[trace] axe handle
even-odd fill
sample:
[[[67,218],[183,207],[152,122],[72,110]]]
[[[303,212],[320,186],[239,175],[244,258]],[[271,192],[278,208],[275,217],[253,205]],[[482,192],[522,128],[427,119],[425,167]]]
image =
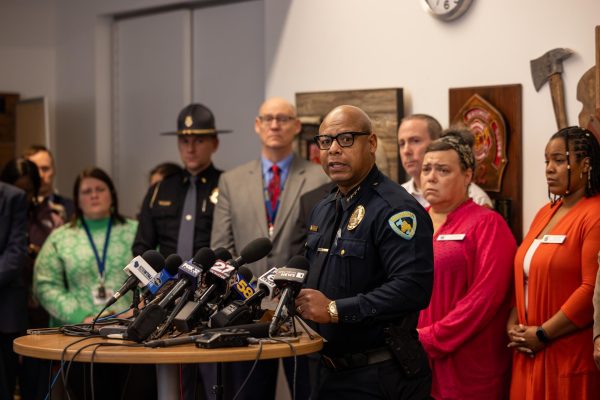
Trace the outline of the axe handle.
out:
[[[564,88],[562,77],[560,73],[556,73],[549,76],[549,81],[553,106],[558,129],[561,129],[567,127],[567,121],[565,105]]]

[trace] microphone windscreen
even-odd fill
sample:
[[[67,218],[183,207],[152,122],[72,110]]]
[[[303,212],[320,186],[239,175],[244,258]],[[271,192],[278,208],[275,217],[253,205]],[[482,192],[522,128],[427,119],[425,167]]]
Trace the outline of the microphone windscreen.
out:
[[[232,255],[227,249],[223,247],[220,247],[214,250],[214,251],[216,259],[223,261],[227,261],[232,259]]]
[[[242,276],[245,281],[249,282],[251,281],[253,277],[253,273],[252,272],[249,268],[245,266],[241,266],[238,270],[238,274]]]
[[[165,263],[165,267],[164,267],[170,275],[174,276],[178,271],[179,266],[183,263],[182,258],[177,254],[173,253],[166,258]]]
[[[286,266],[286,267],[299,269],[304,270],[308,270],[310,266],[310,264],[307,258],[303,256],[299,255],[296,255],[289,260]]]
[[[165,260],[163,256],[159,252],[155,250],[148,250],[142,254],[142,258],[157,272],[163,269],[165,264]]]
[[[202,266],[203,270],[207,270],[215,263],[216,259],[215,253],[209,248],[204,247],[199,250],[193,257],[193,263]]]
[[[244,262],[245,263],[252,263],[259,260],[268,255],[272,248],[272,242],[267,238],[257,238],[244,247],[241,251],[240,255]]]

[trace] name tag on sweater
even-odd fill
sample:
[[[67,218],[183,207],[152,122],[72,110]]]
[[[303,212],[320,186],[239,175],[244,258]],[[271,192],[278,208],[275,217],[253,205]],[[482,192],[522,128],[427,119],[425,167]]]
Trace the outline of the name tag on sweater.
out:
[[[465,234],[443,234],[438,236],[437,241],[460,241],[464,240],[465,236]]]
[[[566,238],[566,235],[544,235],[541,241],[542,243],[563,244]]]

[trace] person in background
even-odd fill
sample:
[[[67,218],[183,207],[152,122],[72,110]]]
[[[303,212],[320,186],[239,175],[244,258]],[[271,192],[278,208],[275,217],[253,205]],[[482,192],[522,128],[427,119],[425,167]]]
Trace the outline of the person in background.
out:
[[[132,248],[134,255],[140,255],[151,249],[157,249],[165,258],[175,252],[185,260],[190,260],[198,250],[210,245],[214,210],[219,198],[218,181],[222,171],[213,166],[212,157],[219,147],[218,134],[231,132],[216,129],[215,119],[211,110],[202,104],[194,103],[183,108],[177,117],[177,131],[162,134],[177,136],[178,149],[184,168],[151,186],[144,199],[139,216],[139,225]],[[203,377],[199,374],[197,365],[182,365],[182,389],[185,399],[204,398]]]
[[[172,175],[179,174],[182,172],[182,168],[178,165],[174,163],[170,162],[166,162],[159,164],[152,169],[149,174],[149,183],[151,187],[155,184]]]
[[[512,378],[510,396],[512,400],[563,399],[583,400],[600,399],[600,372],[594,366],[592,334],[593,308],[592,302],[594,282],[598,268],[597,256],[600,248],[600,147],[593,133],[578,127],[567,127],[552,135],[545,149],[545,170],[550,202],[539,210],[516,254],[514,266],[515,288],[515,305],[507,322],[507,332],[513,352]]]
[[[224,247],[236,257],[247,244],[258,237],[267,237],[273,242],[273,249],[267,257],[248,265],[255,276],[260,276],[270,268],[284,266],[294,254],[290,243],[299,211],[299,196],[329,181],[319,166],[302,159],[293,152],[293,143],[301,128],[294,105],[281,98],[275,97],[266,100],[260,107],[254,123],[254,130],[261,143],[261,157],[222,174],[219,183],[219,201],[215,209],[211,241],[211,248]],[[241,398],[273,399],[275,394],[278,360],[261,361],[251,377],[250,386],[255,389],[243,393]],[[308,383],[308,369],[305,358],[300,357],[296,399],[304,399],[309,396]],[[250,372],[253,362],[233,364],[233,388],[239,387]],[[290,360],[284,360],[289,384],[292,388],[292,365]]]
[[[40,302],[51,316],[50,326],[58,326],[91,322],[103,308],[107,301],[129,276],[122,270],[132,259],[131,247],[137,227],[137,222],[125,218],[120,214],[117,194],[111,178],[101,168],[91,167],[79,173],[74,183],[73,196],[76,206],[74,215],[70,223],[64,225],[52,232],[42,247],[35,263],[34,274],[34,290]],[[130,371],[128,366],[99,365],[93,367],[98,376],[95,386],[97,391],[96,398],[121,398]],[[108,313],[124,312],[128,309],[132,300],[131,296],[122,296]],[[88,388],[82,387],[75,376],[69,383],[69,388],[81,396]],[[155,396],[156,388],[152,389],[154,373],[153,367],[144,382],[144,386]]]
[[[508,394],[510,367],[510,354],[506,348],[508,342],[504,334],[504,328],[512,300],[513,260],[516,249],[516,242],[507,224],[498,213],[475,203],[467,194],[475,168],[475,160],[472,150],[472,136],[468,131],[446,130],[441,137],[428,145],[423,160],[420,181],[423,195],[430,205],[428,211],[434,226],[433,246],[434,250],[434,284],[430,305],[421,312],[418,326],[419,338],[429,358],[433,376],[431,396],[435,399],[459,399],[463,400],[506,399]]]
[[[38,196],[38,202],[40,210],[44,210],[40,213],[46,218],[39,221],[49,228],[53,229],[63,224],[70,219],[74,211],[74,206],[72,200],[58,194],[54,187],[55,169],[55,162],[52,153],[44,145],[32,145],[23,152],[23,157],[33,162],[38,168],[39,175],[41,179],[41,184]]]
[[[42,222],[49,218],[49,209],[38,203],[41,180],[38,172],[38,168],[32,161],[19,157],[8,162],[0,174],[0,180],[18,187],[26,192],[27,203],[28,257],[27,261],[22,267],[23,278],[27,288],[28,329],[33,328],[43,328],[48,327],[48,314],[33,294],[33,267],[38,251],[52,229]],[[19,390],[22,400],[43,399],[47,391],[50,367],[50,363],[44,360],[22,356],[19,371]]]
[[[27,212],[28,208],[25,191],[0,181],[0,313],[2,317],[0,321],[0,400],[12,400],[15,390],[18,367],[18,356],[13,350],[13,340],[24,333],[27,327],[27,289],[23,279],[22,269],[27,262]]]
[[[164,133],[164,135],[176,135],[179,152],[184,166],[180,173],[174,174],[151,186],[144,199],[140,214],[138,230],[132,248],[134,255],[140,255],[151,249],[158,249],[165,258],[175,252],[185,260],[191,259],[198,249],[210,246],[210,236],[213,218],[213,211],[219,195],[217,184],[221,172],[212,165],[212,155],[217,151],[219,144],[218,133],[226,133],[230,131],[216,129],[214,117],[210,109],[201,104],[190,104],[180,111],[177,121],[177,131]]]
[[[406,190],[418,200],[420,204],[426,207],[429,205],[422,192],[422,186],[420,174],[424,155],[428,145],[434,140],[438,139],[442,132],[442,128],[439,122],[431,116],[426,114],[414,114],[403,119],[398,130],[398,137],[399,153],[403,167],[410,179],[402,185]],[[475,203],[487,207],[494,208],[491,200],[484,190],[472,182],[468,188],[469,197],[473,199]]]
[[[429,302],[433,281],[432,223],[429,217],[416,200],[397,184],[381,173],[375,164],[377,141],[370,118],[360,108],[344,105],[335,108],[324,119],[315,138],[319,148],[322,168],[337,186],[311,213],[306,254],[311,264],[305,289],[301,290],[295,301],[296,310],[302,317],[315,323],[315,328],[327,341],[320,353],[321,365],[315,365],[317,379],[313,387],[312,399],[364,400],[369,399],[429,399],[431,375],[426,356],[418,341],[416,329],[419,313]]]

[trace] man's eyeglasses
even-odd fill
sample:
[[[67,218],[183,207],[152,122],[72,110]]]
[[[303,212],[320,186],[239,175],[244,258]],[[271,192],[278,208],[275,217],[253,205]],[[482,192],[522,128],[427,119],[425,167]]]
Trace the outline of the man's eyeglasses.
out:
[[[296,118],[292,116],[282,115],[275,115],[277,116],[269,115],[261,115],[257,118],[264,124],[271,124],[273,120],[280,124],[285,124],[291,121],[296,119]]]
[[[365,136],[370,135],[370,133],[364,132],[343,132],[334,136],[330,135],[318,135],[313,138],[315,142],[321,150],[328,150],[332,145],[334,140],[338,142],[339,146],[344,147],[348,147],[352,146],[354,142],[355,136]]]

